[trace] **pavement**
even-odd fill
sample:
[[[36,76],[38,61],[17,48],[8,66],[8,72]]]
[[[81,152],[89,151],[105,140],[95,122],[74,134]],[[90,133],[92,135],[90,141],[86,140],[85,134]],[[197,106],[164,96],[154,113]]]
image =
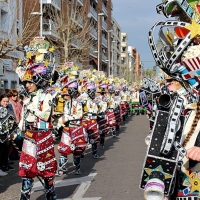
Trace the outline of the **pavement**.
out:
[[[146,146],[144,140],[148,133],[149,121],[145,115],[140,115],[138,116],[130,116],[126,122],[121,127],[119,135],[114,139],[111,135],[106,135],[105,149],[98,149],[99,159],[94,159],[92,156],[91,149],[86,150],[86,154],[81,163],[82,175],[74,175],[73,172],[72,156],[69,156],[68,169],[66,173],[61,177],[55,177],[56,192],[59,200],[123,200],[138,200],[143,199],[143,190],[139,189],[139,186],[143,163],[146,151]],[[4,177],[0,177],[0,200],[18,200],[20,195],[21,179],[18,175],[18,161],[14,161],[15,171],[10,171],[8,175]],[[44,200],[44,193],[42,185],[37,178],[34,181],[33,193],[31,195],[31,200]],[[59,155],[56,150],[57,157]]]

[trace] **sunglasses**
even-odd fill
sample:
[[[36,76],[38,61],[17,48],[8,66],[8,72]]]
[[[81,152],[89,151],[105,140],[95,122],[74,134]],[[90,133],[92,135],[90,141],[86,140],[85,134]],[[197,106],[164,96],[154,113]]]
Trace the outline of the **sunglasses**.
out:
[[[11,95],[14,97],[18,96],[18,94],[13,94],[15,95]]]

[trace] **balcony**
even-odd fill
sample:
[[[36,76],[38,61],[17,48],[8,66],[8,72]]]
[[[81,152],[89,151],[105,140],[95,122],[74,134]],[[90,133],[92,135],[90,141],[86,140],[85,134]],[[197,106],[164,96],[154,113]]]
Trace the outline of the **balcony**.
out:
[[[95,53],[95,50],[97,52],[97,48],[91,45],[90,48],[90,53],[93,57],[97,58],[97,53]]]
[[[76,47],[80,47],[82,45],[82,41],[76,38],[72,38],[71,43],[72,41],[72,45]]]
[[[43,23],[42,32],[43,35],[49,35],[53,36],[57,38],[59,38],[56,28],[55,24],[52,20],[48,19],[43,19]]]
[[[121,58],[126,58],[127,57],[127,53],[126,52],[122,52],[121,54]]]
[[[107,41],[102,35],[102,43],[106,48],[107,46]]]
[[[102,27],[103,27],[106,32],[107,30],[107,23],[104,21],[102,21]]]
[[[103,54],[102,55],[102,60],[106,61],[107,60],[107,56]]]
[[[61,0],[42,0],[42,3],[45,4],[49,4],[53,5],[56,9],[61,10]]]
[[[82,0],[78,0],[79,3],[83,6],[84,5],[84,1]]]
[[[102,3],[102,10],[106,15],[107,16],[108,16],[108,12],[106,6],[105,7],[104,3]]]
[[[121,47],[126,47],[127,45],[127,43],[125,42],[121,42]]]
[[[96,11],[91,5],[90,8],[90,12],[95,20],[97,21],[98,16]]]
[[[90,8],[90,12],[95,19],[97,20],[98,16],[96,11],[91,5]]]
[[[95,28],[91,27],[90,28],[90,33],[97,41],[97,36],[98,38],[97,33],[97,32]]]
[[[81,27],[83,27],[83,19],[79,18],[80,19],[76,19],[77,17],[75,13],[72,13],[72,19],[75,23]]]

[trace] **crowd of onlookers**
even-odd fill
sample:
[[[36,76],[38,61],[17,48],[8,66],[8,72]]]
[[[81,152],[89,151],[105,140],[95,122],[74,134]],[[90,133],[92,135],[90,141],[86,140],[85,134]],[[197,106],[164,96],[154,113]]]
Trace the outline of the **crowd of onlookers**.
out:
[[[0,142],[0,176],[4,176],[8,174],[10,170],[14,170],[14,169],[13,165],[15,160],[19,160],[21,148],[22,148],[23,138],[19,136],[15,138],[14,139],[12,133],[9,138],[7,138],[4,142]],[[8,108],[7,109],[8,113],[14,116],[16,120],[18,124],[21,118],[22,104],[22,103],[21,99],[17,90],[15,89],[6,90],[0,89],[0,107]]]

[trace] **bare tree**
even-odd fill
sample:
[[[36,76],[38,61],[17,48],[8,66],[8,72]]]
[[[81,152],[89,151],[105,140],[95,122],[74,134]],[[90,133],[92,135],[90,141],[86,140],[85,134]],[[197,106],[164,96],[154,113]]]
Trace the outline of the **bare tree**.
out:
[[[82,7],[77,0],[61,0],[61,11],[57,10],[52,10],[50,6],[46,5],[44,11],[46,14],[45,18],[54,24],[57,33],[57,37],[47,37],[50,42],[54,44],[57,49],[60,49],[61,55],[61,59],[63,62],[70,61],[76,62],[78,61],[85,62],[89,57],[89,50],[91,45],[97,42],[91,38],[90,33],[90,26],[91,24],[87,9],[87,2]]]
[[[37,0],[23,0],[21,1],[11,0],[9,4],[8,3],[9,11],[6,16],[1,22],[1,26],[3,26],[5,31],[5,33],[0,39],[0,59],[7,57],[8,57],[6,54],[21,47],[20,51],[24,45],[29,43],[33,36],[37,35],[39,28],[39,16],[35,16],[31,15],[32,12],[37,11],[38,4]],[[17,20],[19,16],[21,16],[21,20]]]

